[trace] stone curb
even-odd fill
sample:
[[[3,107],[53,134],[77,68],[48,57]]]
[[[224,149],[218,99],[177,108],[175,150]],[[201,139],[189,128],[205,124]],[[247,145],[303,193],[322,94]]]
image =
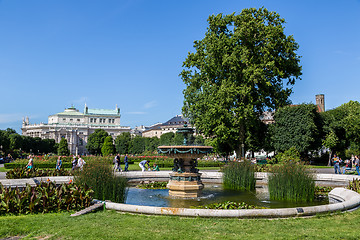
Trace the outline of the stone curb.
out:
[[[110,202],[106,202],[106,209],[116,210],[121,212],[136,213],[155,215],[170,215],[192,217],[208,217],[231,218],[276,218],[293,217],[310,216],[322,213],[340,211],[348,210],[360,206],[360,194],[344,188],[335,188],[329,193],[329,197],[341,202],[332,204],[308,207],[307,207],[272,209],[252,209],[230,210],[197,209],[181,208],[157,207],[123,204]]]

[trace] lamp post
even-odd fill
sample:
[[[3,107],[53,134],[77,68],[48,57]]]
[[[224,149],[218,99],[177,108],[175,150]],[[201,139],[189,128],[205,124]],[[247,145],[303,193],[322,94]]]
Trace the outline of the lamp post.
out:
[[[242,157],[244,160],[245,155],[244,148],[244,144],[243,143],[241,144],[242,150]]]

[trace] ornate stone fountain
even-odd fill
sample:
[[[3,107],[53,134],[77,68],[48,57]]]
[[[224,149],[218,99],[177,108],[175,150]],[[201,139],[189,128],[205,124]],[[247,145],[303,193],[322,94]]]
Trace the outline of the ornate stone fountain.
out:
[[[169,195],[171,196],[185,198],[194,198],[199,196],[204,186],[201,180],[201,175],[198,171],[197,166],[197,158],[200,158],[206,154],[211,153],[213,148],[210,146],[195,146],[190,144],[193,144],[189,142],[189,136],[192,136],[194,130],[190,128],[185,124],[183,128],[178,128],[177,134],[178,133],[184,134],[184,140],[183,145],[177,146],[158,146],[158,153],[166,154],[169,156],[174,158],[174,166],[173,171],[170,175],[170,179],[168,185],[167,183],[167,188],[169,188]]]

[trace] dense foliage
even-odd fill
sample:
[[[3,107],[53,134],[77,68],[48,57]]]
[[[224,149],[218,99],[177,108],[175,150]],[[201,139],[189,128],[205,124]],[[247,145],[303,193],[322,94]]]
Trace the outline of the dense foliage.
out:
[[[51,182],[41,182],[38,186],[32,187],[28,184],[25,189],[21,190],[17,188],[13,189],[3,187],[0,183],[0,215],[5,214],[20,214],[37,213],[58,212],[62,210],[80,210],[91,205],[93,191],[85,185],[79,186],[72,184],[64,184],[57,186]]]
[[[304,201],[305,202],[314,200],[315,184],[315,178],[313,174],[309,168],[304,165],[291,162],[272,167],[271,174],[268,180],[268,186],[270,195],[270,199],[275,200],[300,201]]]
[[[115,142],[116,152],[120,154],[125,154],[129,153],[131,138],[131,134],[128,132],[123,132],[118,136],[116,137]]]
[[[270,126],[271,137],[273,145],[276,151],[283,152],[293,147],[303,156],[306,156],[309,151],[319,149],[322,143],[321,140],[323,136],[322,129],[322,120],[320,115],[317,111],[316,106],[312,104],[302,104],[295,106],[287,106],[277,110],[274,116],[275,123]]]
[[[63,156],[68,156],[70,153],[68,146],[68,142],[67,142],[66,138],[61,138],[58,148],[58,155]]]
[[[256,182],[255,177],[255,169],[253,165],[250,161],[244,161],[242,162],[232,162],[224,167],[223,172],[223,184],[225,189],[240,190],[254,190]]]
[[[65,170],[61,169],[60,170],[52,169],[38,170],[40,169],[33,168],[29,170],[25,168],[15,168],[5,173],[6,174],[6,178],[9,179],[32,178],[35,177],[60,176],[68,176],[72,175],[70,171]]]
[[[99,155],[101,154],[101,150],[104,143],[106,137],[109,135],[105,130],[101,129],[96,129],[95,132],[89,135],[88,140],[86,147],[86,148],[90,153],[91,154]]]
[[[127,179],[123,177],[116,177],[113,173],[112,166],[101,161],[96,162],[94,161],[92,162],[88,162],[84,167],[82,171],[75,172],[75,183],[79,185],[84,184],[88,185],[92,189],[94,190],[94,198],[101,200],[109,200],[115,202],[123,203],[125,201],[127,193]]]
[[[112,136],[107,136],[105,139],[104,143],[101,149],[102,155],[105,156],[113,155],[115,152],[115,147],[113,143],[113,140]]]
[[[19,135],[15,130],[9,128],[5,130],[0,130],[0,145],[3,147],[0,150],[5,155],[9,153],[15,158],[19,157],[21,154],[21,152],[27,152],[40,153],[44,154],[57,152],[57,145],[54,139],[42,139],[38,137],[33,138],[33,137]]]
[[[186,86],[184,93],[184,102],[183,113],[191,119],[199,132],[213,139],[212,143],[218,152],[228,153],[235,149],[240,157],[241,144],[245,144],[245,149],[257,149],[263,138],[260,133],[264,133],[264,125],[259,119],[263,111],[270,109],[275,109],[288,104],[288,98],[292,91],[291,87],[301,74],[300,58],[296,53],[298,46],[293,37],[285,35],[284,26],[285,20],[276,13],[263,8],[257,9],[251,8],[242,10],[241,14],[221,15],[223,14],[213,15],[208,18],[208,28],[203,39],[194,42],[195,53],[189,53],[183,64],[184,69],[180,75]]]

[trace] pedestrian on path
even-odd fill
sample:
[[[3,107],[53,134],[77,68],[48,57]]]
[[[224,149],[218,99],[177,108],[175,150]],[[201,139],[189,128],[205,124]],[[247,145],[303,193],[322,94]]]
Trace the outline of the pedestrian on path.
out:
[[[128,170],[128,154],[126,154],[124,160],[125,166],[124,171],[127,172]]]
[[[143,173],[146,169],[145,166],[146,164],[147,166],[147,168],[150,169],[149,160],[144,160],[140,162],[139,165],[142,170]]]
[[[56,164],[56,170],[60,170],[61,168],[62,163],[61,156],[59,156]]]
[[[340,167],[340,161],[339,156],[338,158],[336,154],[334,154],[334,157],[332,159],[334,166],[335,174],[341,174]]]

